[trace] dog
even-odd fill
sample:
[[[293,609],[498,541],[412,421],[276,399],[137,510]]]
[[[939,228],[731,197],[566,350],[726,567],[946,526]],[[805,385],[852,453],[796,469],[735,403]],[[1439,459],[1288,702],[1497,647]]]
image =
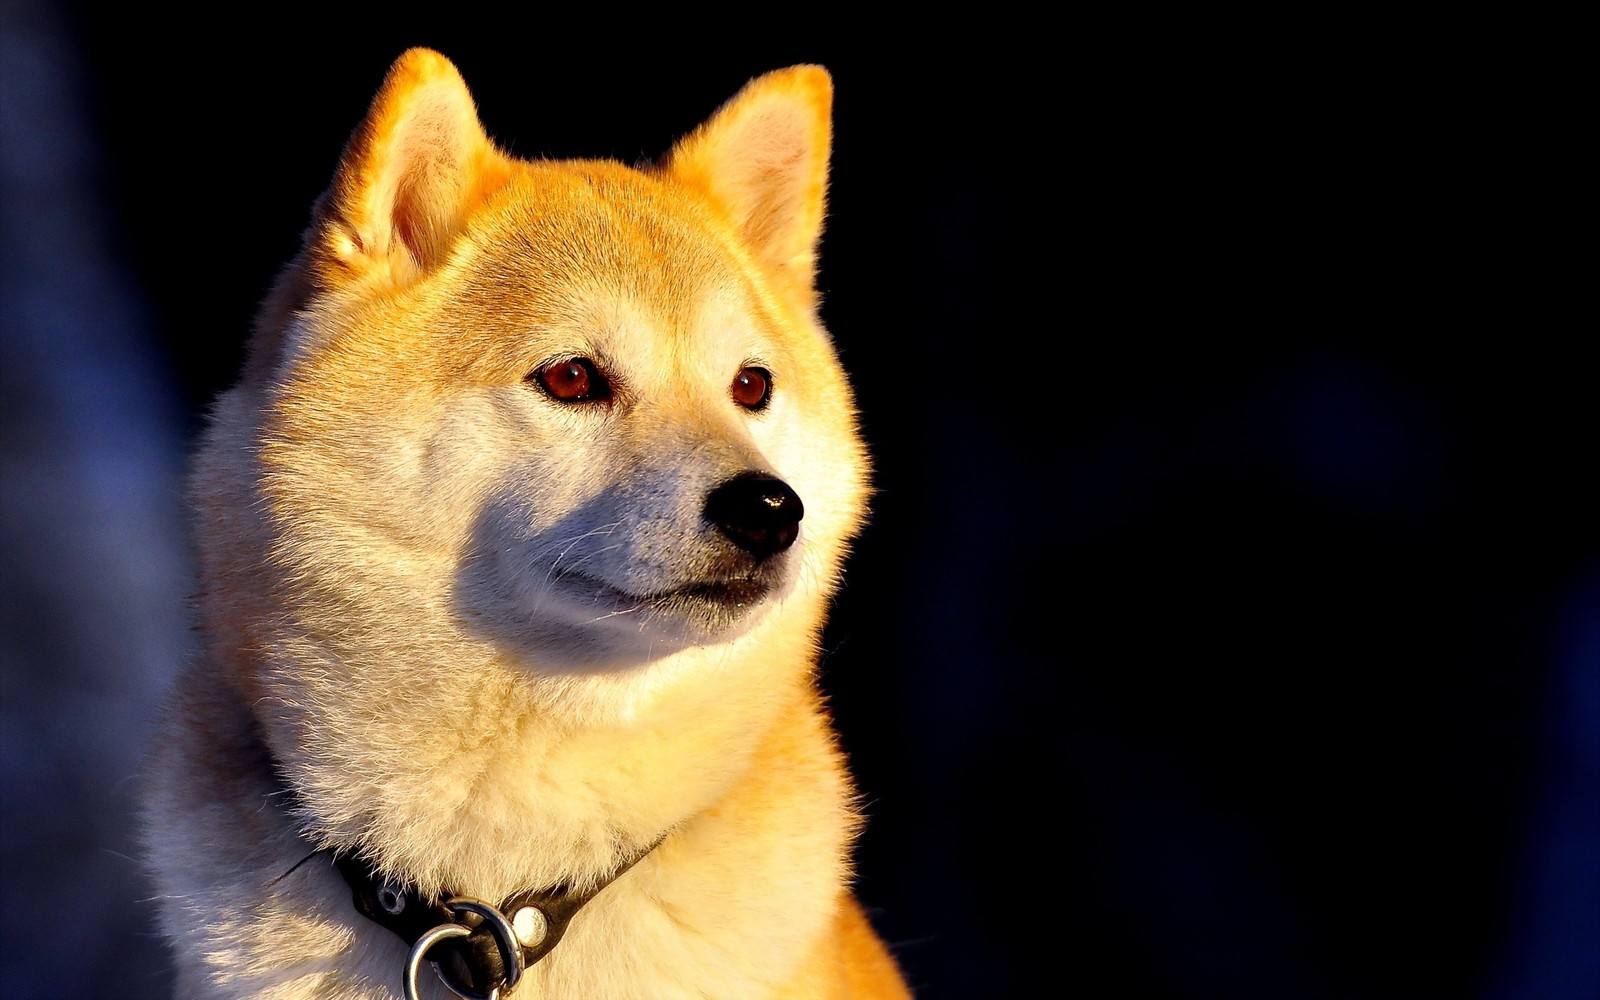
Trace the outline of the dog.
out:
[[[818,312],[816,273],[832,143],[832,79],[822,66],[798,65],[756,77],[653,164],[515,159],[487,137],[460,71],[441,53],[415,48],[394,62],[313,210],[301,247],[259,307],[242,375],[211,409],[191,473],[201,650],[177,683],[148,761],[144,838],[180,997],[363,998],[478,996],[625,1000],[910,997],[906,976],[853,892],[851,858],[863,813],[816,682],[821,626],[868,507],[870,470],[848,382]]]

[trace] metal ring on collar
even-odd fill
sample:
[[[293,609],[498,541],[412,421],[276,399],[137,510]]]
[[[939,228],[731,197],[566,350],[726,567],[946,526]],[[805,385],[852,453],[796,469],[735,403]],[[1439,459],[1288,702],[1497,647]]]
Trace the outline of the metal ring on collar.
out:
[[[524,971],[523,953],[512,922],[494,906],[484,901],[467,897],[455,897],[445,902],[445,906],[455,912],[471,912],[482,918],[494,938],[500,954],[505,976],[504,987],[508,992],[516,987]],[[457,991],[459,995],[472,1000],[476,998]]]
[[[473,931],[463,924],[447,923],[438,925],[420,936],[411,948],[406,964],[403,983],[405,1000],[421,1000],[418,978],[421,964],[429,950],[437,943],[448,938],[469,936]],[[440,974],[441,981],[453,992],[465,997],[444,975]],[[486,1000],[498,1000],[498,987],[486,995]],[[437,963],[433,963],[437,975],[439,972]]]
[[[505,974],[504,982],[485,993],[479,993],[458,985],[432,961],[436,973],[447,988],[464,1000],[497,1000],[502,985],[508,992],[518,983],[524,970],[523,954],[512,923],[493,905],[470,897],[456,897],[444,902],[444,906],[457,913],[472,913],[479,917],[494,939],[501,958]],[[463,923],[446,923],[433,928],[420,936],[412,947],[406,964],[404,985],[406,1000],[420,1000],[417,978],[422,960],[433,946],[446,939],[469,936],[476,930]]]

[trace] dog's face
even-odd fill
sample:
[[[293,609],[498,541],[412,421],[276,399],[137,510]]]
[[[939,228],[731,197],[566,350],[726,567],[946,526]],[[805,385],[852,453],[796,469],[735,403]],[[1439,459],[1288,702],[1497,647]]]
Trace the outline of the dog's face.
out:
[[[339,558],[402,601],[430,602],[466,631],[504,645],[542,668],[558,671],[633,664],[689,646],[729,642],[798,600],[810,615],[832,589],[846,542],[858,528],[866,469],[844,376],[813,309],[808,256],[797,255],[784,213],[815,212],[801,226],[820,226],[820,185],[807,167],[815,192],[729,209],[742,195],[705,178],[760,151],[748,147],[781,113],[749,98],[734,102],[658,169],[639,171],[608,162],[524,163],[476,146],[445,155],[455,173],[446,192],[407,189],[441,154],[403,139],[373,152],[355,143],[312,238],[315,296],[287,324],[262,450],[275,507],[296,511],[297,553],[316,564]],[[373,118],[401,136],[418,115],[426,141],[437,143],[441,85],[433,80],[416,92],[386,88]],[[384,254],[361,213],[385,197]],[[391,192],[371,193],[389,175],[403,178]],[[316,531],[304,532],[307,510],[315,512]]]

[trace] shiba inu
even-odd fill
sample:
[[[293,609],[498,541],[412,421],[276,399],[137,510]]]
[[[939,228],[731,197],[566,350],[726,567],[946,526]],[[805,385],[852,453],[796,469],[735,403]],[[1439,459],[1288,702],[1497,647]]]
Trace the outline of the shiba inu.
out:
[[[183,673],[149,765],[145,836],[181,997],[384,998],[411,993],[624,1000],[907,997],[904,976],[852,893],[850,854],[862,817],[815,682],[820,627],[866,505],[869,471],[848,384],[818,315],[815,276],[830,160],[832,82],[824,68],[802,64],[756,78],[654,164],[515,159],[488,139],[458,69],[435,51],[410,50],[393,65],[315,207],[301,248],[261,307],[242,378],[216,402],[192,474],[204,653]]]

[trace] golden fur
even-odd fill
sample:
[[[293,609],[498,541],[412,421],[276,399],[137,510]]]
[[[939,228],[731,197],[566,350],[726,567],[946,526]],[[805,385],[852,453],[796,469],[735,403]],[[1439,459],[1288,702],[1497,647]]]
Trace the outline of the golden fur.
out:
[[[816,313],[815,256],[825,208],[832,88],[823,68],[800,65],[755,79],[656,165],[514,160],[486,138],[463,80],[444,56],[414,49],[396,61],[316,208],[303,245],[260,312],[244,377],[217,402],[193,475],[204,653],[183,675],[150,767],[146,838],[183,997],[395,997],[406,946],[353,909],[345,883],[316,849],[354,850],[428,894],[450,891],[492,900],[564,881],[594,885],[628,855],[666,838],[577,915],[560,946],[529,971],[514,996],[626,1000],[908,997],[900,972],[852,896],[848,856],[861,818],[815,682],[819,628],[864,511],[868,471],[846,381]],[[756,566],[707,523],[707,491],[750,472],[782,478],[805,505],[797,539]],[[562,402],[535,376],[576,358],[604,372],[612,395],[600,402]],[[753,408],[729,398],[730,378],[752,369],[770,374],[771,400]],[[709,582],[717,597],[672,598]]]

